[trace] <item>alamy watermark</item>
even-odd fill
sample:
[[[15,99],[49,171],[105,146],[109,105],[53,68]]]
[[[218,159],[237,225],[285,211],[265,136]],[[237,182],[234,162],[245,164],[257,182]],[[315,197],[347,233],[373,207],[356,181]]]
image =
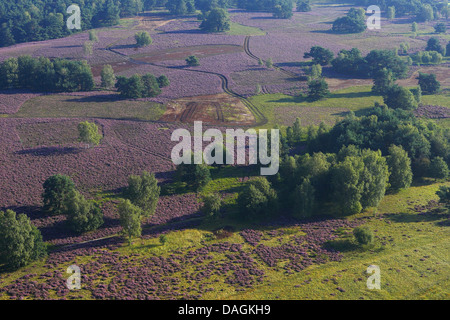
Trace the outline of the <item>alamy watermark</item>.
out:
[[[67,9],[67,13],[72,15],[67,19],[67,20],[66,24],[68,29],[71,30],[75,29],[80,30],[81,28],[81,11],[79,6],[75,4],[71,4]]]
[[[373,14],[367,18],[366,24],[368,29],[370,30],[381,29],[381,12],[380,7],[375,5],[372,5],[367,8],[366,13],[369,14]]]
[[[381,272],[379,266],[375,265],[371,265],[367,268],[366,272],[371,275],[367,280],[367,288],[371,290],[375,289],[380,290],[381,288]]]
[[[67,268],[66,273],[71,274],[71,276],[67,279],[66,284],[68,289],[71,290],[77,290],[81,289],[81,273],[80,268],[76,265],[72,265]]]
[[[195,121],[193,141],[191,134],[187,129],[177,129],[172,133],[171,140],[180,142],[172,149],[171,156],[172,160],[175,165],[183,164],[191,164],[193,158],[194,165],[204,163],[208,165],[217,164],[224,164],[224,157],[226,164],[233,165],[235,164],[242,165],[246,164],[246,154],[248,154],[248,164],[256,164],[258,163],[268,167],[261,167],[260,171],[261,175],[274,175],[278,173],[279,165],[279,151],[280,137],[278,129],[270,129],[270,144],[268,129],[259,129],[258,134],[254,128],[245,131],[242,129],[226,129],[225,156],[224,155],[224,138],[222,132],[217,129],[208,129],[203,133],[202,121]],[[203,151],[203,142],[210,142]],[[192,144],[195,149],[192,154]],[[248,152],[246,145],[248,139]],[[270,146],[270,154],[268,151]]]

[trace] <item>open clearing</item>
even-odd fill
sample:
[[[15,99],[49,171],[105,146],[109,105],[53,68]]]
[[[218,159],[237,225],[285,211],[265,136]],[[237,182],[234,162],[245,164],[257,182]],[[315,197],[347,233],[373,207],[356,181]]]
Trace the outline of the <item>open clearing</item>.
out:
[[[172,101],[167,104],[167,109],[160,121],[193,123],[195,121],[202,121],[209,124],[232,125],[241,125],[245,126],[254,124],[255,118],[248,108],[243,104],[241,100],[224,93],[215,95],[201,96],[179,99]]]

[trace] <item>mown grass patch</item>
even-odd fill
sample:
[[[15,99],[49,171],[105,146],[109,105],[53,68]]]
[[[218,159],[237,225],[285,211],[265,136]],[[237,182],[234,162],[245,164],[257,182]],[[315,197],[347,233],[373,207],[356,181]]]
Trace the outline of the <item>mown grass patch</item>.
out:
[[[152,121],[157,120],[164,114],[166,107],[161,104],[143,101],[131,100],[122,100],[115,93],[110,95],[86,96],[52,95],[43,96],[28,100],[13,117],[28,118],[55,118],[59,117],[66,118],[78,117],[85,118],[94,118],[140,120]]]
[[[236,35],[257,36],[263,36],[267,33],[258,28],[242,25],[234,22],[230,22],[230,30],[226,32],[229,35]]]

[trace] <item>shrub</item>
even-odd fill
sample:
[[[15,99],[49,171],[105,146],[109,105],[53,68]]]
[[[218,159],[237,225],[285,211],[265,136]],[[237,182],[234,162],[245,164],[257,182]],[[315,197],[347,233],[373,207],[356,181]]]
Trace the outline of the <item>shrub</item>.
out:
[[[42,196],[44,205],[42,210],[52,215],[57,215],[62,214],[66,212],[66,200],[69,193],[75,189],[75,185],[70,177],[63,175],[58,174],[50,177],[45,181],[43,185],[44,189]]]
[[[142,210],[143,216],[148,218],[152,216],[155,212],[159,198],[160,192],[160,187],[158,186],[158,182],[153,173],[149,173],[145,171],[139,176],[131,175],[128,179],[128,187],[124,191],[124,197],[130,200],[132,204],[137,206]]]
[[[326,81],[323,78],[314,80],[308,82],[308,96],[307,96],[310,101],[316,101],[326,97],[330,92],[328,89],[328,85]]]
[[[222,200],[219,194],[213,193],[214,194],[209,194],[203,197],[203,205],[202,210],[208,218],[209,217],[215,217],[220,211],[222,203]]]
[[[417,109],[418,104],[411,91],[406,88],[396,85],[392,85],[387,91],[383,98],[386,105],[390,108],[396,109],[413,110]]]
[[[149,45],[152,44],[152,39],[148,32],[144,31],[141,31],[135,34],[136,46],[139,47],[144,47]]]
[[[357,242],[361,245],[368,245],[372,244],[374,240],[374,236],[373,231],[368,227],[364,226],[362,227],[358,227],[354,228],[353,233],[354,236]]]
[[[447,27],[445,23],[441,22],[439,23],[437,23],[434,27],[436,33],[446,33],[446,29]]]
[[[114,74],[114,71],[111,65],[106,65],[102,68],[101,75],[101,87],[108,89],[114,88],[116,82],[116,78]]]
[[[66,205],[67,223],[70,229],[77,233],[82,233],[87,232],[98,229],[103,223],[103,214],[99,206],[92,201],[86,200],[77,190],[72,190],[68,196],[66,201]]]
[[[421,91],[425,94],[433,94],[438,92],[440,88],[440,82],[436,79],[436,75],[434,74],[428,74],[419,72],[419,78],[418,76],[419,84]]]
[[[79,141],[88,144],[89,148],[92,145],[97,145],[99,144],[101,139],[102,139],[102,135],[98,132],[98,127],[95,123],[91,123],[91,122],[86,121],[78,124],[79,137]]]
[[[200,65],[199,60],[195,55],[192,55],[187,58],[186,57],[186,62],[188,66],[198,66]]]
[[[319,64],[323,66],[328,65],[331,61],[333,58],[334,54],[328,49],[318,46],[312,46],[309,52],[305,52],[303,57],[306,58],[312,57],[313,59],[313,63],[315,64]]]
[[[157,78],[157,82],[158,82],[160,88],[166,87],[170,85],[170,82],[166,75],[161,75],[161,76]]]

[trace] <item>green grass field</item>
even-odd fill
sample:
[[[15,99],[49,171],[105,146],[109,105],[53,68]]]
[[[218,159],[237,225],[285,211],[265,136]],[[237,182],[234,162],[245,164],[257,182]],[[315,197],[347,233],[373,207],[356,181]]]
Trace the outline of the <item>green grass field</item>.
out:
[[[165,111],[165,106],[160,104],[149,102],[133,100],[121,100],[115,92],[110,95],[102,96],[88,96],[50,95],[37,97],[29,100],[22,106],[18,112],[10,117],[33,118],[55,118],[59,117],[68,118],[76,117],[118,119],[157,120],[162,116]]]

